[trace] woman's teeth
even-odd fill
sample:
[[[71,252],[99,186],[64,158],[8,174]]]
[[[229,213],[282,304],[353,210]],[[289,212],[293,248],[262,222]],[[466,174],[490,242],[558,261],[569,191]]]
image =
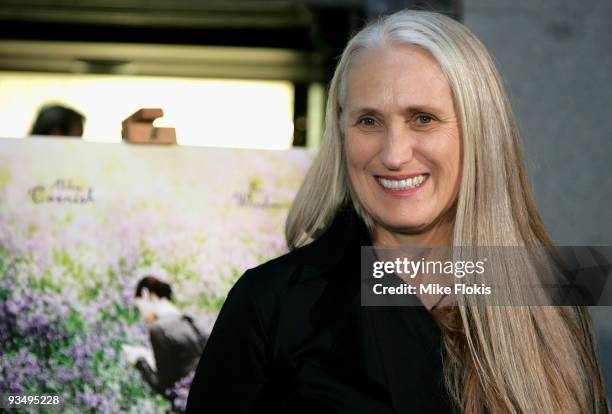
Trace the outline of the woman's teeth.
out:
[[[402,190],[414,188],[418,186],[424,182],[427,177],[426,173],[409,179],[399,180],[392,180],[381,178],[377,178],[378,182],[386,189],[398,190]]]

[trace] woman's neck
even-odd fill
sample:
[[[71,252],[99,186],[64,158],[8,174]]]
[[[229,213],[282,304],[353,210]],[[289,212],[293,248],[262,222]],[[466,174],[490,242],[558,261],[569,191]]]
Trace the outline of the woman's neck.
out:
[[[448,246],[452,245],[453,222],[444,220],[437,223],[425,231],[417,232],[401,232],[386,228],[383,226],[376,226],[374,232],[372,239],[373,246],[378,247],[391,247],[395,246],[421,248],[431,248]],[[424,294],[417,293],[416,295],[427,310],[430,310],[445,300],[446,295],[436,294]],[[418,274],[407,283],[417,286],[431,282],[431,280],[427,278],[422,274]],[[426,257],[445,253],[445,249],[427,249]],[[384,260],[394,260],[401,251],[395,249],[391,249],[391,259]]]
[[[439,246],[448,246],[452,244],[452,227],[451,223],[445,222],[437,225],[425,231],[419,232],[400,232],[389,229],[379,225],[375,227],[372,239],[373,245],[377,247],[394,246],[436,247]]]

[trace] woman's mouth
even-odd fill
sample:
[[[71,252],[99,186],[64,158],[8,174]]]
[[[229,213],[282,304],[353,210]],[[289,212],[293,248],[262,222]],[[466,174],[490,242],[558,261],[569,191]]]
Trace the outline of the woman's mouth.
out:
[[[430,175],[425,173],[408,177],[396,177],[384,176],[386,177],[377,176],[375,177],[377,182],[388,192],[404,192],[408,190],[416,190],[422,186]],[[413,191],[409,191],[412,193]]]

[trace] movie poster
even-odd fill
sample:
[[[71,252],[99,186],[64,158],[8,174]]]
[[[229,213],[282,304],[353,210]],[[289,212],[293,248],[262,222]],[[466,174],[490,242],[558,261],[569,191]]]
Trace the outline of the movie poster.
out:
[[[231,286],[245,270],[286,252],[283,228],[288,209],[313,156],[303,150],[269,151],[90,143],[72,139],[0,139],[0,393],[59,396],[61,403],[42,408],[50,412],[161,413],[183,408],[191,380],[188,374],[165,395],[154,391],[126,355],[126,348],[151,349],[150,325],[143,320],[134,302],[136,285],[143,277],[153,275],[172,286],[174,305],[195,321],[202,331],[209,332]],[[148,358],[149,364],[155,369],[155,359]]]

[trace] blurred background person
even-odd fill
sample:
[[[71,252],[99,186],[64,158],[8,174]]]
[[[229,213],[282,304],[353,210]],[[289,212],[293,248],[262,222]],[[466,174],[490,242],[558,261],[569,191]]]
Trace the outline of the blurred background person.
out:
[[[50,104],[42,107],[39,111],[30,132],[30,135],[46,135],[59,136],[82,137],[85,119],[85,116],[73,109],[60,105],[54,104]]]

